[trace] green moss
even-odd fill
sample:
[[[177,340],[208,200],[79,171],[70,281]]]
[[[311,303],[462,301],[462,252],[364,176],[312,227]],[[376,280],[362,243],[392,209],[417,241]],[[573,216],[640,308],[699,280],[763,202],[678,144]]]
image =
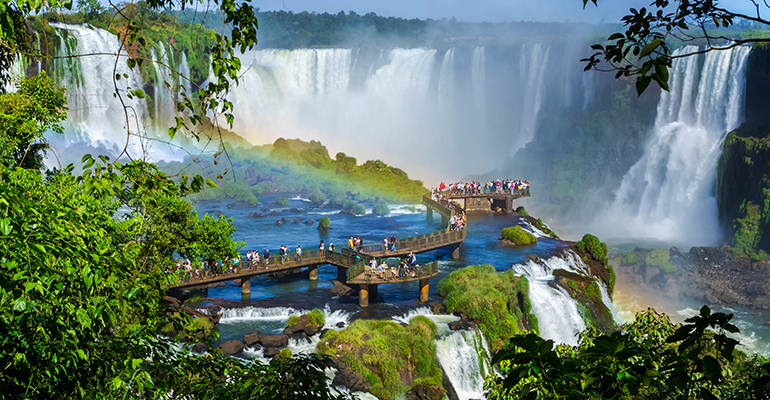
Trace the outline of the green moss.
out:
[[[363,374],[367,382],[372,384],[371,393],[380,398],[398,398],[404,396],[411,386],[420,383],[441,385],[441,371],[439,367],[433,340],[437,331],[435,324],[426,317],[414,317],[406,328],[392,321],[370,320],[357,320],[341,331],[327,331],[322,338],[317,347],[319,353],[339,358],[356,372]]]
[[[323,217],[319,220],[318,228],[321,229],[326,229],[330,227],[330,220],[327,216]]]
[[[285,348],[280,351],[279,356],[284,359],[288,359],[292,357],[293,353],[292,352],[289,348]]]
[[[363,205],[352,202],[348,202],[343,209],[342,212],[354,215],[364,215],[365,213],[365,209]]]
[[[593,282],[586,287],[585,294],[589,299],[595,302],[600,303],[602,302],[601,293],[598,281],[594,278]]]
[[[277,199],[276,200],[276,204],[284,207],[288,206],[288,199],[285,197],[281,197]]]
[[[528,216],[530,215],[522,205],[521,207],[519,207],[515,210],[516,212],[517,213],[521,215]]]
[[[325,323],[325,316],[324,311],[318,308],[314,308],[307,314],[309,318],[309,323],[311,324],[320,325],[324,325]]]
[[[572,280],[568,280],[568,281],[567,285],[573,290],[578,290],[577,284]]]
[[[616,280],[616,277],[613,266],[609,264],[608,253],[608,249],[607,245],[599,240],[596,236],[589,234],[585,234],[581,240],[576,243],[576,248],[582,253],[586,254],[596,261],[600,263],[608,272],[609,277],[607,282],[609,287],[610,295],[614,294],[614,288]]]
[[[528,281],[523,277],[518,277],[511,271],[497,273],[491,265],[475,265],[453,271],[438,283],[438,293],[445,298],[445,303],[449,312],[463,312],[471,318],[480,320],[480,328],[487,338],[494,350],[498,349],[506,342],[508,338],[524,329],[536,330],[537,326],[531,323],[537,320],[531,318],[531,304],[528,298]]]
[[[299,319],[299,316],[293,315],[291,315],[288,320],[288,326],[290,327],[296,325]]]
[[[650,267],[655,267],[660,268],[661,271],[671,274],[677,271],[677,267],[669,261],[670,255],[669,250],[665,249],[661,249],[652,249],[648,254],[645,259],[645,264]]]
[[[533,244],[537,242],[537,238],[532,234],[528,232],[519,226],[504,228],[501,233],[502,238],[511,242],[517,245],[526,245]]]
[[[373,208],[372,212],[377,215],[386,215],[390,214],[390,209],[387,205],[383,204],[375,204]]]

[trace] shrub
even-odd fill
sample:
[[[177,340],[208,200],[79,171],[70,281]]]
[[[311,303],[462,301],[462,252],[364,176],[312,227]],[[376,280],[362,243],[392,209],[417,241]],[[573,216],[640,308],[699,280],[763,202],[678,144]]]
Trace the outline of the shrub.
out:
[[[324,202],[327,200],[327,196],[322,192],[319,190],[315,189],[308,192],[308,198],[311,202],[315,204],[319,204]]]
[[[293,315],[291,315],[288,320],[288,326],[293,326],[298,322],[299,318],[299,316]]]
[[[521,215],[528,216],[530,215],[522,205],[515,210],[515,212]]]
[[[345,206],[342,211],[344,213],[355,215],[364,215],[365,213],[365,209],[363,205],[356,203],[352,202],[348,202]]]
[[[323,217],[319,220],[318,228],[321,229],[326,229],[330,227],[330,220],[327,216]]]
[[[291,358],[293,354],[291,350],[289,348],[285,348],[280,351],[279,356],[284,359],[289,359]]]
[[[629,252],[631,253],[626,254],[622,261],[622,263],[628,265],[637,263],[639,261],[639,257],[637,253],[635,251]]]
[[[384,204],[378,204],[374,205],[373,210],[372,212],[377,215],[386,215],[390,214],[390,210],[388,206]]]
[[[669,261],[670,259],[670,254],[669,250],[665,249],[652,249],[645,258],[645,262],[647,266],[652,267],[658,267],[662,271],[666,273],[673,273],[677,271],[677,267]]]
[[[309,318],[309,324],[324,325],[325,323],[325,316],[324,311],[318,308],[314,308],[307,314]]]
[[[599,240],[596,236],[589,234],[585,234],[581,240],[575,244],[579,251],[590,254],[594,260],[601,262],[604,266],[609,261],[607,260],[608,250],[607,245]]]
[[[282,197],[277,199],[276,200],[276,204],[277,204],[284,207],[287,206],[288,206],[288,200],[286,197]]]
[[[533,244],[537,242],[537,238],[532,234],[528,232],[519,226],[513,226],[515,227],[504,228],[501,233],[502,238],[508,240],[513,243],[517,245],[524,245]]]

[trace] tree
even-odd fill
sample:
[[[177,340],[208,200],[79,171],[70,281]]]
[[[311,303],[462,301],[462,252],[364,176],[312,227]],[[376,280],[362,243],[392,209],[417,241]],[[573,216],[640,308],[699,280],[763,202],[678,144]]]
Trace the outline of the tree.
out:
[[[740,20],[745,27],[758,26],[764,28],[770,27],[770,20],[762,18],[762,12],[770,12],[770,5],[766,2],[751,0],[756,10],[756,15],[749,15],[721,8],[718,0],[653,0],[649,9],[644,7],[640,9],[631,8],[630,13],[620,19],[627,30],[611,34],[605,43],[592,45],[593,54],[581,61],[586,62],[585,70],[594,69],[600,71],[615,72],[615,77],[636,77],[636,90],[640,96],[653,80],[664,90],[668,90],[669,69],[672,65],[672,60],[709,52],[729,49],[740,45],[770,41],[770,36],[766,33],[754,34],[741,34],[734,30],[728,30]],[[698,51],[682,54],[672,54],[672,47],[683,43],[703,46]],[[597,0],[582,0],[584,8],[589,2],[598,5]]]

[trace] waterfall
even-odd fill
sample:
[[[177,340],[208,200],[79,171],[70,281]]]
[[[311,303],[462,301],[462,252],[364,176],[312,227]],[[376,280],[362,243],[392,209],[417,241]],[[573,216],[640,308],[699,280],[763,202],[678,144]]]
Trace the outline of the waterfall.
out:
[[[440,105],[446,108],[452,108],[453,102],[455,76],[454,59],[455,49],[452,48],[446,52],[443,59],[439,76],[438,85],[438,101]]]
[[[471,76],[473,104],[478,120],[482,129],[486,126],[486,72],[485,47],[475,47],[472,53]]]
[[[74,40],[74,46],[69,42],[58,49],[57,57],[68,57],[79,54],[97,54],[83,59],[58,59],[54,61],[54,79],[60,85],[67,87],[69,118],[64,124],[65,130],[64,145],[80,142],[92,147],[101,147],[116,153],[123,149],[129,131],[132,135],[142,134],[148,118],[147,106],[145,100],[137,98],[129,99],[126,95],[127,88],[138,89],[144,86],[138,71],[128,69],[122,57],[118,59],[118,53],[125,55],[116,36],[102,29],[93,29],[78,25],[50,23],[55,29],[67,32],[68,40]],[[128,146],[129,152],[134,155],[142,154],[149,149],[149,143],[132,139]],[[114,83],[122,94],[126,109],[118,98],[112,97],[116,90]],[[113,83],[112,77],[117,73],[129,76]],[[54,137],[50,137],[54,143],[60,142]]]
[[[671,68],[670,92],[662,91],[651,140],[646,145],[644,156],[625,174],[608,213],[599,221],[599,229],[616,236],[658,240],[675,243],[682,246],[716,244],[721,238],[714,186],[718,159],[725,134],[738,126],[742,119],[746,61],[750,50],[748,46],[740,46],[730,50],[711,52],[705,55],[675,59]],[[674,51],[675,55],[691,53],[697,50],[693,45]]]
[[[586,110],[590,106],[593,104],[594,98],[594,71],[585,71],[582,75],[583,102],[582,110]]]
[[[562,269],[584,275],[588,275],[585,265],[575,253],[570,251],[564,254],[545,259],[531,260],[523,264],[515,264],[512,268],[517,274],[526,276],[529,281],[529,297],[532,307],[532,312],[537,316],[540,332],[540,336],[546,339],[551,339],[558,343],[577,345],[577,334],[586,328],[585,322],[578,309],[576,303],[564,289],[554,283],[553,270]]]
[[[521,121],[519,126],[518,135],[515,140],[510,154],[513,156],[518,150],[534,139],[535,135],[538,114],[544,102],[544,79],[550,51],[550,46],[543,50],[543,44],[537,44],[530,46],[525,46],[520,61],[520,76],[523,81],[522,83],[525,88],[523,100],[523,105],[521,109]]]
[[[485,378],[492,370],[489,364],[489,350],[483,335],[478,331],[456,331],[436,340],[436,350],[437,356],[446,374],[460,399],[462,400],[483,398],[483,386]]]

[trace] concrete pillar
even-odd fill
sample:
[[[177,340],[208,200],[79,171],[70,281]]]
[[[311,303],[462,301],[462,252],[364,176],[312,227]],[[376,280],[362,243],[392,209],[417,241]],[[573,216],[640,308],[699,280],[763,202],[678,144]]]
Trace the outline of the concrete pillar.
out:
[[[241,279],[241,290],[242,294],[250,294],[250,277],[246,277]]]
[[[368,307],[369,301],[369,297],[368,284],[360,284],[359,287],[360,287],[359,294],[359,306],[362,307]]]
[[[512,213],[513,213],[513,198],[511,197],[506,197],[505,202],[505,212],[509,214]]]
[[[309,272],[309,279],[312,281],[317,281],[318,277],[318,270],[317,266],[313,265],[315,266],[311,266]]]
[[[422,302],[427,302],[429,297],[428,295],[429,293],[429,280],[428,278],[424,278],[419,280],[419,301]]]
[[[442,214],[442,219],[441,224],[443,225],[447,225],[449,221],[447,217],[443,215]]]
[[[451,256],[453,260],[459,259],[460,255],[459,249],[461,244],[460,243],[452,245],[451,250],[452,248]]]
[[[347,280],[347,269],[343,267],[339,266],[337,268],[337,280],[341,282],[346,282]]]
[[[428,207],[427,208],[427,219],[431,221],[432,221],[433,217],[433,212],[432,208]]]

